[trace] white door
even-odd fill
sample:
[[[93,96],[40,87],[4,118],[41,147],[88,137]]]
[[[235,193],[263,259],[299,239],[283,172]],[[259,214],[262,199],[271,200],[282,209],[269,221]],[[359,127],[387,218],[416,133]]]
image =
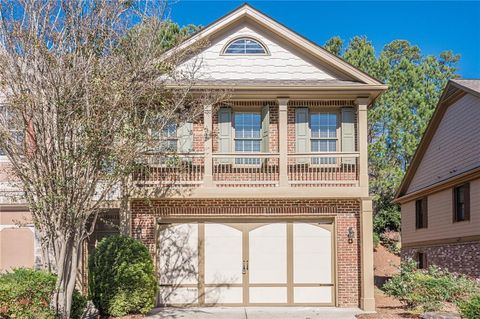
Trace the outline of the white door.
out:
[[[333,226],[329,224],[284,222],[264,224],[252,223],[228,224],[215,223],[187,224],[177,224],[166,226],[160,230],[159,262],[160,286],[160,303],[165,304],[196,304],[236,306],[249,305],[334,305]]]
[[[160,231],[158,259],[159,257],[159,279],[160,283],[159,292],[159,300],[161,304],[193,304],[198,302],[199,291],[198,290],[198,224],[162,225]]]
[[[283,223],[262,225],[249,231],[248,258],[248,287],[249,303],[254,304],[259,303],[263,304],[268,303],[282,304],[287,303],[287,225]]]
[[[316,224],[298,223],[293,223],[293,303],[324,304],[333,303],[333,280],[332,257],[332,235],[330,230],[324,226]]]
[[[242,262],[243,253],[242,244],[242,231],[229,225],[219,224],[213,224],[205,223],[204,247],[205,287],[205,304],[243,304],[243,285]]]

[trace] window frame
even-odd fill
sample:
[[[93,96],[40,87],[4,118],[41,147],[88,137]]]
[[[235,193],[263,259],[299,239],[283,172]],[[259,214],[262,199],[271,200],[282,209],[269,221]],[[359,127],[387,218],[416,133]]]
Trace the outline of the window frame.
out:
[[[224,47],[222,48],[220,56],[268,56],[270,55],[270,51],[269,51],[267,46],[262,41],[257,38],[253,37],[249,35],[243,35],[236,37],[226,43]],[[265,53],[228,53],[226,52],[230,45],[237,41],[244,39],[245,39],[254,41],[260,45],[263,49]]]
[[[427,253],[423,251],[418,251],[415,253],[415,257],[417,265],[417,269],[427,269],[428,267]]]
[[[259,110],[252,108],[238,110],[232,108],[231,112],[232,114],[231,118],[232,138],[232,144],[233,152],[236,153],[242,154],[242,152],[236,152],[236,140],[256,140],[260,141],[260,151],[257,153],[261,154],[262,152],[261,144],[263,139],[262,136],[262,113],[261,109]],[[260,114],[260,131],[259,138],[236,138],[236,125],[235,114],[249,114],[251,113]],[[243,163],[237,162],[237,160],[248,159],[250,158],[234,158],[233,163],[234,167],[260,167],[262,163],[261,158],[257,158],[259,163]],[[255,151],[250,153],[256,153]],[[247,153],[249,152],[244,152]],[[256,158],[251,158],[254,159]]]
[[[454,186],[452,189],[452,203],[453,219],[453,223],[466,222],[470,221],[470,184],[469,182]],[[464,208],[463,215],[463,219],[458,219],[458,202],[457,204],[458,196],[458,190],[460,189],[463,188],[463,210]]]
[[[315,109],[309,108],[308,114],[309,148],[312,153],[312,140],[335,140],[336,150],[335,152],[340,152],[341,148],[341,113],[340,109],[335,108],[329,108]],[[329,138],[320,138],[322,137],[314,138],[312,136],[312,114],[334,114],[336,117],[336,138],[327,137]],[[312,157],[310,161],[310,165],[318,167],[339,167],[341,164],[341,160],[335,157],[335,163],[321,163],[319,160],[317,164],[314,161],[315,157]],[[322,159],[319,156],[318,159]]]
[[[424,198],[417,199],[415,202],[415,228],[416,230],[423,229],[427,229],[428,227],[428,197],[422,197]],[[420,212],[421,216],[418,216]]]
[[[9,132],[13,134],[15,134],[19,133],[22,135],[21,142],[22,143],[24,143],[25,137],[25,131],[21,129],[9,129]],[[7,114],[7,110],[8,111],[5,103],[0,103],[0,115],[6,119],[8,118]],[[5,152],[4,154],[1,148],[0,149],[0,163],[5,162],[9,162],[8,156],[7,156]]]

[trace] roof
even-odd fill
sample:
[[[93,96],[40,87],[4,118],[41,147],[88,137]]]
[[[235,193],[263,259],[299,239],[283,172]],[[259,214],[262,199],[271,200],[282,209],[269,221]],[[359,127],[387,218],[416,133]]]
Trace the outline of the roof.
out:
[[[395,196],[395,202],[399,202],[406,195],[411,182],[434,135],[448,107],[456,101],[455,97],[464,94],[471,94],[480,97],[480,79],[452,79],[446,85],[438,102],[435,110],[413,157],[397,192]],[[434,188],[438,184],[439,183],[437,183],[427,188]],[[447,181],[441,181],[440,184]]]
[[[227,28],[232,26],[243,19],[251,20],[297,47],[323,63],[330,66],[337,71],[362,84],[378,86],[378,89],[384,91],[387,87],[381,82],[353,66],[344,60],[329,52],[325,49],[300,35],[270,17],[247,4],[244,4],[212,23],[180,44],[165,52],[163,57],[167,58],[171,56],[176,52],[185,50],[200,41],[209,40]]]
[[[195,85],[227,86],[229,87],[233,86],[252,87],[277,87],[284,86],[305,88],[304,87],[324,86],[327,87],[363,87],[364,85],[359,82],[339,80],[279,80],[239,79],[195,79]],[[166,85],[180,84],[178,82],[174,81],[169,82],[167,79]]]

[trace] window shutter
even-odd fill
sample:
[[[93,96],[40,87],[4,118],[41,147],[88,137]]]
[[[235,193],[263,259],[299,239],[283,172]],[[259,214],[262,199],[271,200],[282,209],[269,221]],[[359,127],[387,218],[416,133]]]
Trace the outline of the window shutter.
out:
[[[354,108],[348,107],[343,107],[341,110],[342,123],[341,128],[341,146],[342,152],[355,152],[355,113]],[[343,158],[342,161],[343,164],[356,164],[356,158]]]
[[[189,122],[184,122],[186,123],[179,124],[178,129],[177,127],[178,151],[180,153],[189,153],[193,151],[193,123]]]
[[[464,202],[465,215],[465,219],[466,221],[470,220],[470,184],[468,183],[464,185],[464,198],[465,204]]]
[[[422,225],[423,227],[421,228],[428,228],[428,201],[427,197],[426,197],[422,199],[422,219],[423,217]]]
[[[296,145],[296,153],[304,153],[309,152],[310,148],[309,141],[310,134],[309,129],[309,115],[308,108],[303,107],[301,108],[295,108],[295,123]],[[304,164],[309,162],[309,158],[297,158],[296,162],[300,164]]]
[[[232,153],[232,123],[231,118],[232,114],[231,109],[232,108],[226,107],[219,109],[218,114],[218,126],[219,134],[218,132],[219,140],[219,153]],[[232,159],[220,158],[218,163],[232,163]]]
[[[264,152],[269,152],[269,126],[270,122],[269,117],[269,106],[267,105],[262,107],[261,122],[262,126],[262,130],[261,134],[262,140],[261,151]]]

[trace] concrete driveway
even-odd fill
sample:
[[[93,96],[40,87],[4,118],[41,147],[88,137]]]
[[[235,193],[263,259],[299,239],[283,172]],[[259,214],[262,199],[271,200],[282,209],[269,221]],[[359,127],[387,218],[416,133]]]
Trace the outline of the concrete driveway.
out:
[[[356,314],[362,313],[361,310],[354,308],[325,308],[303,307],[250,307],[246,308],[238,307],[193,308],[172,308],[158,308],[152,311],[150,315],[145,318],[152,319],[271,319],[348,319],[354,319]]]

